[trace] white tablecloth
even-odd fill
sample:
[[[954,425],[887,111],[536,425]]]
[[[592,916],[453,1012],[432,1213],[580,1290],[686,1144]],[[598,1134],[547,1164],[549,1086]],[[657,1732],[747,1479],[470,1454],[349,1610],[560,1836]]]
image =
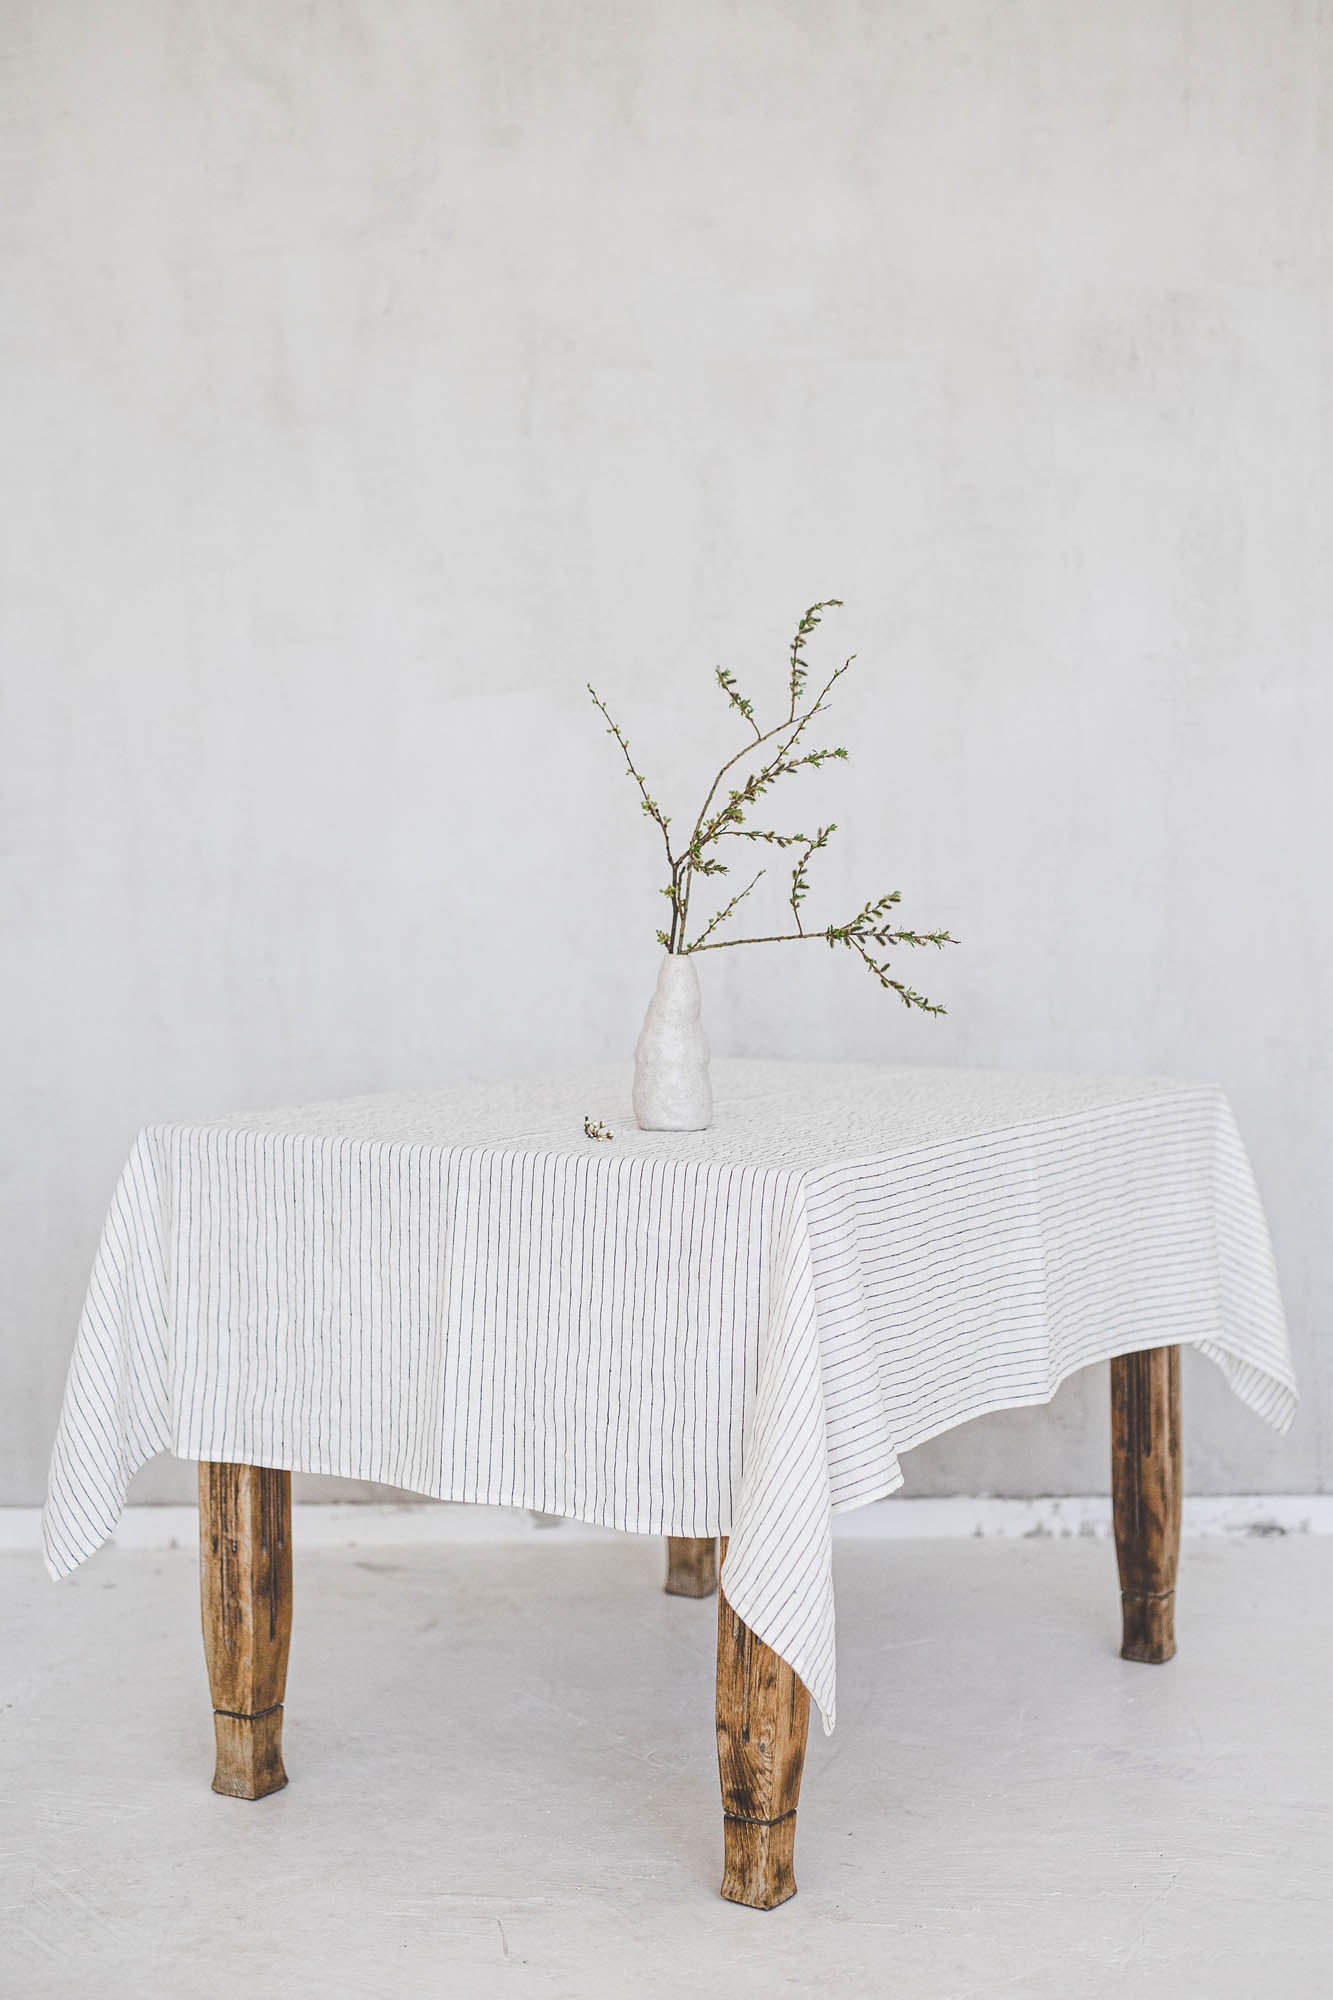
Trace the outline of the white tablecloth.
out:
[[[1225,1097],[1209,1085],[856,1065],[716,1061],[714,1127],[702,1134],[644,1134],[633,1125],[623,1066],[547,1081],[350,1101],[143,1131],[117,1187],[91,1278],[55,1446],[44,1529],[51,1573],[70,1571],[113,1531],[133,1471],[159,1451],[384,1481],[440,1498],[522,1506],[656,1535],[731,1534],[724,1585],[735,1610],[799,1672],[831,1728],[835,1687],[830,1515],[893,1492],[903,1451],[980,1413],[1045,1402],[1073,1369],[1136,1349],[1184,1341],[1211,1355],[1242,1399],[1280,1429],[1294,1414],[1294,1381],[1264,1218]],[[584,1137],[585,1113],[612,1127],[609,1143]]]

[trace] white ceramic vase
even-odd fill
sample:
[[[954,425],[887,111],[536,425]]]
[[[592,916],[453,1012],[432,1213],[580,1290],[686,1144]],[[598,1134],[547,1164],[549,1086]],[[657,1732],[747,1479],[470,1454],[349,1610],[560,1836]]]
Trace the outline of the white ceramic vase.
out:
[[[668,953],[663,957],[656,986],[636,1048],[633,1108],[638,1126],[644,1130],[691,1131],[707,1129],[712,1117],[712,1095],[709,1074],[709,1050],[700,1019],[700,991],[697,971],[690,955]]]

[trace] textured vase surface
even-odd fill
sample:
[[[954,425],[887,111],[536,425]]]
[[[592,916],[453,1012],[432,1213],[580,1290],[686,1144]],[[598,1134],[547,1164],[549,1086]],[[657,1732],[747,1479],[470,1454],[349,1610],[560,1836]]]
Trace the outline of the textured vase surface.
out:
[[[711,1123],[712,1105],[708,1046],[701,1023],[699,982],[696,969],[689,955],[666,954],[661,963],[657,983],[636,1048],[633,1108],[638,1126],[644,1130],[689,1131],[705,1129]]]

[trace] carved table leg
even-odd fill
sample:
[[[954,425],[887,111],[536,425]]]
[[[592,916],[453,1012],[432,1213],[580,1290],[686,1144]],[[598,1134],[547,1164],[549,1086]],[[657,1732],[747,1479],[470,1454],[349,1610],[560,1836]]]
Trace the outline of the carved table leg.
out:
[[[668,1570],[664,1588],[667,1593],[695,1598],[711,1596],[717,1587],[717,1567],[716,1542],[714,1538],[669,1537],[668,1542]]]
[[[797,1809],[809,1717],[809,1695],[795,1672],[742,1622],[719,1590],[717,1681],[717,1738],[724,1820],[723,1897],[759,1909],[771,1909],[796,1894],[793,1860]]]
[[[1156,1664],[1171,1659],[1175,1651],[1173,1615],[1181,1520],[1180,1350],[1172,1345],[1116,1358],[1111,1363],[1113,1513],[1122,1598],[1123,1632],[1122,1659]]]
[[[255,1800],[283,1787],[288,1782],[282,1759],[282,1714],[291,1626],[290,1472],[216,1462],[199,1463],[202,1616],[205,1652],[213,1704],[216,1744],[215,1792]]]

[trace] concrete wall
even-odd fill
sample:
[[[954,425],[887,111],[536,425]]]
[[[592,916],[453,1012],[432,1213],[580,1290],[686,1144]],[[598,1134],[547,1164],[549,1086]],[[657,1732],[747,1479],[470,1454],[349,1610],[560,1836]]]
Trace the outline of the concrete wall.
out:
[[[952,925],[965,947],[919,969],[951,1009],[944,1023],[909,1016],[828,953],[719,954],[705,963],[707,1020],[719,1050],[1201,1075],[1230,1088],[1270,1209],[1308,1399],[1296,1433],[1277,1444],[1198,1366],[1189,1380],[1192,1478],[1200,1490],[1307,1490],[1327,1481],[1333,978],[1325,881],[1329,851],[1331,14],[1309,0],[724,3],[720,0],[500,0],[487,6],[283,0],[6,0],[2,78],[5,790],[0,1498],[37,1500],[70,1341],[105,1200],[140,1122],[629,1052],[654,971],[655,849],[582,691],[589,676],[613,699],[664,796],[683,805],[728,726],[708,677],[725,660],[757,695],[776,688],[794,615],[828,592],[849,602],[829,645],[860,654],[836,724],[855,760],[800,801],[844,825],[812,911],[901,885],[908,920]],[[1051,1411],[981,1423],[916,1455],[914,1490],[1025,1493],[1104,1486],[1103,1383],[1081,1381]],[[189,1469],[160,1465],[139,1492],[185,1495]]]

